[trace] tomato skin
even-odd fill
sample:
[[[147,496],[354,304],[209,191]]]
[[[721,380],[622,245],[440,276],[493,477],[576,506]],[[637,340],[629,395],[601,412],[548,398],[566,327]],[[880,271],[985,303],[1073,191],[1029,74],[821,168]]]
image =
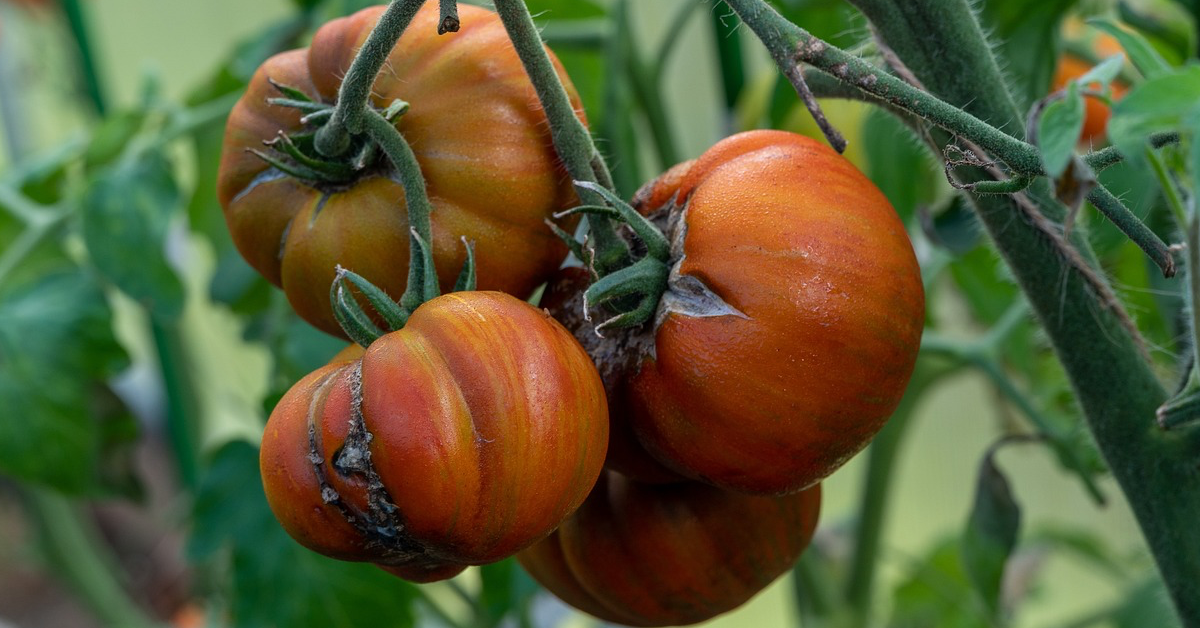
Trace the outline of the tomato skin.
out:
[[[553,213],[577,204],[575,194],[554,150],[543,110],[497,15],[472,5],[461,8],[462,30],[437,36],[438,8],[429,4],[419,12],[394,49],[373,88],[373,106],[385,107],[398,97],[412,104],[396,125],[412,147],[424,175],[432,206],[433,248],[443,290],[450,290],[466,256],[460,236],[476,243],[479,288],[526,296],[557,268],[567,251],[544,223]],[[234,243],[247,261],[271,282],[282,288],[301,317],[330,334],[344,336],[332,315],[328,294],[337,264],[350,268],[397,297],[403,292],[407,274],[409,235],[403,187],[380,170],[346,185],[317,187],[284,175],[247,150],[263,150],[262,141],[303,130],[298,110],[266,103],[280,95],[267,79],[297,88],[319,101],[334,103],[343,74],[385,8],[376,6],[328,23],[317,31],[310,48],[285,52],[262,64],[228,119],[217,190]],[[582,120],[582,107],[568,76],[555,59],[553,62]]]
[[[610,471],[603,476],[584,505],[551,536],[517,555],[518,561],[536,580],[562,600],[605,621],[635,626],[685,625],[704,621],[741,605],[789,569],[810,542],[817,523],[820,504],[820,485],[792,495],[768,497],[739,494],[696,483],[661,485],[641,484]]]
[[[543,538],[579,506],[600,474],[608,437],[607,408],[601,381],[587,355],[570,334],[544,312],[502,292],[471,292],[446,294],[417,308],[405,328],[378,339],[358,358],[344,353],[299,382],[283,397],[269,419],[259,458],[269,505],[288,532],[307,548],[339,559],[375,562],[404,577],[421,581],[450,577],[467,565],[495,562]],[[370,483],[377,480],[396,510],[397,543],[363,532],[346,514],[374,512]],[[368,434],[370,473],[358,472],[344,457],[354,446],[352,433],[357,416]]]
[[[654,351],[625,373],[628,396],[622,404],[610,398],[611,413],[628,415],[640,443],[657,459],[680,474],[728,489],[763,494],[785,493],[814,485],[864,447],[896,408],[914,368],[924,321],[924,296],[919,267],[904,227],[883,194],[849,162],[815,140],[782,131],[756,131],[734,135],[713,146],[683,172],[673,171],[638,194],[640,212],[653,213],[649,199],[683,208],[683,256],[678,273],[698,280],[741,315],[696,316],[671,310],[654,332]]]

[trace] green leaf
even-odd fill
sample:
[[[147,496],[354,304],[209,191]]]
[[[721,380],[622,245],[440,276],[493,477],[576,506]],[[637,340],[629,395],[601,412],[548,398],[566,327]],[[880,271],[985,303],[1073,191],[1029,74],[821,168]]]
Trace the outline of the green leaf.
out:
[[[124,152],[127,145],[142,128],[146,118],[145,112],[138,110],[129,110],[109,115],[94,129],[84,157],[86,168],[91,171],[111,162]]]
[[[1195,55],[1197,48],[1197,36],[1195,18],[1184,8],[1177,3],[1168,0],[1148,1],[1138,1],[1120,0],[1117,4],[1118,12],[1121,19],[1145,35],[1155,48],[1177,65],[1186,59]]]
[[[1170,73],[1172,69],[1170,65],[1142,35],[1121,27],[1117,22],[1109,19],[1092,19],[1087,22],[1115,37],[1129,56],[1132,63],[1148,80]]]
[[[1107,87],[1114,79],[1118,77],[1124,65],[1125,57],[1123,54],[1117,54],[1105,59],[1093,67],[1080,77],[1073,82],[1085,87],[1097,83]]]
[[[1108,135],[1111,141],[1127,157],[1134,160],[1144,160],[1143,151],[1149,135],[1156,132],[1182,129],[1187,122],[1200,113],[1200,66],[1188,66],[1167,73],[1137,85],[1122,99],[1113,105],[1113,114],[1108,125]]]
[[[240,628],[355,628],[368,625],[386,628],[406,628],[414,625],[413,601],[417,594],[413,586],[369,564],[344,562],[326,558],[301,547],[286,534],[272,515],[263,492],[258,463],[258,449],[249,443],[234,440],[217,451],[201,482],[196,500],[189,552],[194,559],[216,559],[221,549],[231,549],[232,587],[230,591],[231,624]]]
[[[888,628],[985,628],[992,625],[987,612],[972,593],[959,553],[959,543],[954,539],[944,539],[924,558],[913,567],[912,571],[894,590],[892,616]]]
[[[88,187],[81,202],[83,214],[83,235],[92,261],[102,274],[126,294],[146,307],[152,315],[162,320],[172,320],[182,313],[185,295],[182,283],[166,259],[166,238],[169,224],[180,208],[182,199],[170,164],[163,154],[156,152],[145,152],[135,158],[125,160],[97,176]]]
[[[1182,628],[1179,619],[1170,602],[1170,598],[1158,574],[1152,574],[1140,583],[1130,589],[1120,607],[1112,616],[1114,628],[1143,628],[1152,626],[1156,628]]]
[[[1021,521],[1021,512],[1013,497],[1009,483],[994,461],[994,447],[983,459],[980,465],[973,507],[962,539],[962,558],[966,573],[974,588],[994,617],[1000,617],[1003,613],[1000,601],[1001,586],[1007,561],[1016,545]]]
[[[1041,149],[1044,167],[1050,176],[1056,178],[1062,174],[1071,160],[1083,126],[1085,114],[1084,100],[1080,92],[1079,82],[1070,82],[1068,86],[1065,96],[1048,104],[1042,111],[1038,124],[1038,142]]]
[[[75,495],[135,494],[128,447],[137,435],[137,426],[105,382],[127,364],[127,357],[112,333],[110,311],[97,281],[79,270],[43,275],[38,281],[21,284],[0,294],[0,407],[4,407],[5,419],[0,421],[0,471],[26,482],[41,484]]]

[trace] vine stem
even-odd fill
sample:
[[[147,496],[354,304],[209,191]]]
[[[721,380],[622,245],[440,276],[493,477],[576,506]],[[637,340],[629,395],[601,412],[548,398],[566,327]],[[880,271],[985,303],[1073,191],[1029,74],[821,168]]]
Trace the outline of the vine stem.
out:
[[[1190,316],[1192,355],[1192,371],[1200,369],[1200,333],[1200,292],[1200,249],[1200,219],[1195,211],[1189,210],[1161,156],[1149,146],[1145,150],[1146,158],[1158,181],[1179,229],[1185,233],[1187,248],[1187,270],[1186,275],[1188,280],[1187,303]]]
[[[340,156],[349,148],[352,134],[362,133],[368,117],[370,92],[378,74],[398,40],[426,0],[392,0],[376,25],[356,55],[340,86],[336,104],[331,118],[315,135],[315,148],[323,155],[330,157]]]
[[[80,0],[60,0],[60,4],[76,45],[76,52],[80,73],[83,79],[89,103],[98,115],[103,116],[107,110],[107,103],[98,71],[88,29],[86,16]]]
[[[41,535],[41,549],[48,562],[54,566],[56,572],[80,597],[104,625],[134,628],[151,628],[156,626],[129,597],[118,583],[115,560],[104,552],[97,532],[85,523],[86,517],[64,497],[41,489],[22,490],[27,511]]]
[[[610,190],[614,189],[612,178],[607,166],[595,146],[587,129],[577,116],[563,85],[546,51],[526,5],[522,0],[495,0],[495,8],[535,89],[550,126],[553,144],[568,173],[573,180],[597,183]],[[590,237],[596,249],[595,262],[597,272],[604,274],[624,265],[628,258],[628,247],[619,236],[611,220],[603,216],[589,216]],[[603,196],[589,190],[580,190],[579,195],[585,205],[606,205]]]
[[[1012,136],[968,113],[814,36],[784,18],[762,0],[724,0],[757,35],[784,71],[789,72],[800,62],[805,62],[864,92],[895,107],[924,119],[945,130],[968,138],[1006,163],[1012,171],[1022,175],[1037,176],[1044,174],[1039,151],[1036,147]]]

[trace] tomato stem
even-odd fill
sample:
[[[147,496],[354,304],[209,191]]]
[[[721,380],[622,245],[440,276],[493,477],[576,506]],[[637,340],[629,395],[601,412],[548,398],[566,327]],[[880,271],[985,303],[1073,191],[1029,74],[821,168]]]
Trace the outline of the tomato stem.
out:
[[[414,153],[402,134],[384,116],[373,110],[363,110],[369,112],[365,117],[366,132],[382,149],[394,166],[405,192],[408,221],[415,235],[410,251],[409,278],[401,303],[410,312],[426,300],[425,275],[434,273],[435,268],[432,249],[431,206],[427,193],[425,181]]]
[[[88,99],[89,103],[98,115],[104,116],[107,110],[107,102],[96,64],[94,51],[88,29],[86,16],[82,5],[79,0],[60,0],[60,4],[64,14],[75,44],[76,56]]]
[[[351,146],[351,135],[363,132],[369,116],[369,96],[377,76],[400,37],[424,2],[424,0],[392,0],[354,59],[341,84],[334,112],[329,121],[316,133],[315,146],[319,153],[328,157],[339,157]]]
[[[460,28],[461,24],[459,19],[456,0],[440,0],[440,15],[438,25],[438,34],[443,35],[449,32],[457,32]]]
[[[574,180],[595,182],[610,190],[614,189],[611,174],[595,146],[587,129],[578,117],[546,51],[526,5],[520,0],[495,0],[495,7],[506,29],[526,72],[534,86],[549,123],[554,146],[568,173]],[[597,272],[604,274],[628,264],[628,247],[620,237],[611,221],[604,216],[590,216],[589,223],[591,240],[595,247]],[[585,190],[580,193],[582,202],[589,205],[605,204],[597,193]]]
[[[724,0],[758,36],[782,71],[789,74],[801,62],[810,64],[873,97],[930,122],[937,126],[970,139],[1001,159],[1016,173],[1033,176],[1044,174],[1039,151],[1036,147],[1004,132],[982,120],[887,72],[814,36],[784,18],[762,0]]]
[[[1098,186],[1088,194],[1088,201],[1144,252],[1160,269],[1164,277],[1169,278],[1176,274],[1176,265],[1169,246],[1114,195],[1104,187]]]

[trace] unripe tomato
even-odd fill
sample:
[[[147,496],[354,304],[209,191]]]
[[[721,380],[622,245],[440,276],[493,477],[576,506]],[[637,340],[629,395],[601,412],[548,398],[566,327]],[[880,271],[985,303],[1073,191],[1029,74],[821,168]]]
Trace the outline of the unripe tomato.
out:
[[[595,483],[604,459],[608,433],[606,404],[601,381],[586,353],[565,329],[542,311],[502,292],[460,292],[437,297],[418,308],[402,330],[381,337],[359,357],[345,352],[289,389],[269,417],[259,460],[268,502],[285,529],[304,546],[337,559],[374,562],[405,578],[422,582],[450,577],[468,565],[497,561],[541,539],[576,509]]]
[[[605,474],[582,507],[549,537],[517,555],[518,561],[540,583],[566,603],[605,621],[633,626],[665,626],[698,623],[740,606],[789,569],[810,541],[817,523],[820,504],[820,485],[792,495],[768,497],[734,493],[692,482],[667,485],[641,484],[611,472]]]
[[[626,394],[610,400],[611,414],[628,416],[639,441],[656,459],[683,475],[729,489],[762,494],[784,493],[808,487],[830,474],[869,442],[898,404],[914,367],[924,322],[924,297],[920,271],[904,227],[883,194],[847,160],[813,139],[781,131],[756,131],[735,135],[716,144],[693,163],[681,165],[640,191],[634,202],[645,213],[667,211],[668,235],[675,243],[671,287],[662,300],[650,342],[631,344],[642,348],[633,365],[622,374]]]
[[[373,87],[373,105],[384,108],[396,98],[411,103],[396,125],[411,145],[426,181],[432,207],[433,247],[443,291],[451,289],[466,255],[460,236],[476,243],[479,289],[504,291],[520,296],[528,294],[559,266],[567,251],[543,221],[575,203],[575,194],[554,150],[544,112],[498,17],[490,11],[464,4],[459,10],[463,26],[459,32],[437,36],[438,7],[429,2],[417,15],[395,47]],[[267,79],[297,88],[319,101],[334,103],[344,73],[384,9],[376,6],[330,22],[317,31],[310,48],[286,52],[269,59],[258,70],[228,120],[218,182],[218,195],[235,244],[247,261],[273,283],[283,288],[296,311],[307,321],[330,334],[344,335],[332,315],[329,292],[337,263],[356,272],[398,297],[405,288],[409,255],[409,230],[403,190],[384,159],[356,180],[338,186],[302,181],[285,175],[249,151],[282,133],[306,131],[296,109],[268,104],[267,99],[282,96]],[[581,118],[582,108],[569,78],[555,60],[558,72]]]

